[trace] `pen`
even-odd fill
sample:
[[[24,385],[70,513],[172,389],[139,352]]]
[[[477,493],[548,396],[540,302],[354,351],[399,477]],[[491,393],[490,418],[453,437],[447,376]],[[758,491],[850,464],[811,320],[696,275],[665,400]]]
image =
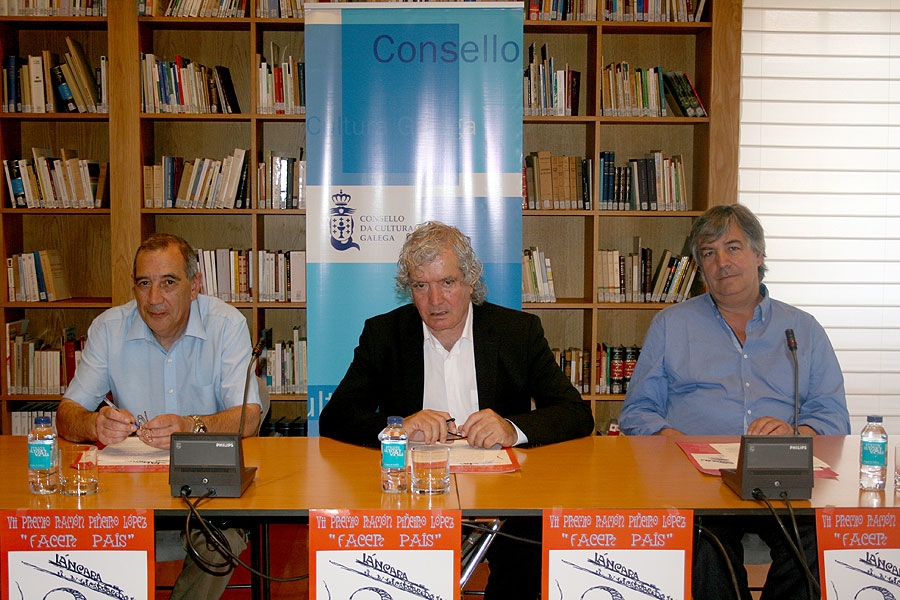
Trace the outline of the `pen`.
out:
[[[119,411],[118,407],[107,397],[103,397],[103,402],[114,410]],[[140,417],[134,424],[138,429],[142,428],[140,421]],[[146,420],[146,416],[143,418]],[[144,414],[146,415],[146,410]]]

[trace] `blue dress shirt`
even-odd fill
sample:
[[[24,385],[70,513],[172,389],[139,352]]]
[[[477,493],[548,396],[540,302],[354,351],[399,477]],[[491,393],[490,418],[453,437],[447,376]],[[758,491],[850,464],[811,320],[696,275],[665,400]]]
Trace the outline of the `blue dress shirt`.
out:
[[[151,419],[161,414],[204,415],[213,414],[242,403],[246,371],[253,350],[245,317],[235,308],[216,298],[200,295],[192,302],[186,331],[166,353],[139,314],[135,300],[105,311],[92,322],[76,373],[64,396],[93,411],[110,390],[116,405],[136,415],[146,412]],[[248,391],[248,403],[259,404],[258,389],[254,381]]]
[[[826,333],[813,316],[788,304],[771,299],[765,286],[759,285],[763,298],[746,327],[746,340],[743,347],[707,293],[663,310],[652,321],[630,382],[619,420],[621,430],[628,435],[652,435],[664,428],[673,428],[689,435],[713,435],[744,434],[751,423],[762,416],[772,416],[794,425],[794,379],[792,358],[786,342],[785,329],[793,328],[798,345],[800,413],[799,424],[811,427],[819,434],[850,434],[850,426],[841,369]]]

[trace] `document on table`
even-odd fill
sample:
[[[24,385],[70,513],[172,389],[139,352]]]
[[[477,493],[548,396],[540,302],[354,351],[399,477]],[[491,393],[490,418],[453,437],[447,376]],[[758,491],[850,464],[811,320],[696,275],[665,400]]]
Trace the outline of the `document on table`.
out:
[[[695,442],[684,442],[678,441],[678,445],[698,470],[707,474],[720,476],[720,469],[736,469],[740,448],[740,442],[725,442],[717,443]],[[814,477],[836,478],[837,474],[827,463],[814,456],[813,461]]]
[[[521,467],[512,448],[504,448],[488,449],[470,446],[465,440],[455,440],[450,444],[450,468],[452,473],[502,473],[518,471]]]
[[[105,446],[99,451],[98,463],[100,471],[115,472],[168,471],[169,465],[169,449],[159,449],[149,446],[133,435],[127,438],[121,443]]]

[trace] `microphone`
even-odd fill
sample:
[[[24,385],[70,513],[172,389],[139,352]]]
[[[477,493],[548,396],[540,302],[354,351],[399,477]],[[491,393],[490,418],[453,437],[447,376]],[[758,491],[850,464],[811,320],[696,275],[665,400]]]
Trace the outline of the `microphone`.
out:
[[[723,482],[744,500],[780,497],[787,499],[810,499],[814,484],[813,467],[813,437],[799,434],[799,371],[796,339],[792,329],[786,329],[785,334],[788,348],[792,356],[794,375],[794,435],[742,435],[736,469],[720,469]]]
[[[797,355],[797,343],[793,329],[789,328],[785,330],[785,334],[788,348],[792,356],[794,381],[794,435],[799,435],[799,410],[800,406],[799,395],[799,369]]]
[[[243,437],[245,422],[245,414],[248,397],[250,382],[252,378],[253,368],[261,355],[266,342],[266,335],[261,335],[257,342],[253,347],[245,378],[245,384],[243,394],[238,433],[239,439]]]
[[[245,415],[251,381],[255,378],[254,367],[265,346],[267,336],[262,336],[252,350],[245,378],[238,432],[234,433],[175,433],[171,435],[169,480],[172,496],[197,496],[240,497],[252,482],[257,468],[245,466],[242,449],[242,441],[245,424]]]

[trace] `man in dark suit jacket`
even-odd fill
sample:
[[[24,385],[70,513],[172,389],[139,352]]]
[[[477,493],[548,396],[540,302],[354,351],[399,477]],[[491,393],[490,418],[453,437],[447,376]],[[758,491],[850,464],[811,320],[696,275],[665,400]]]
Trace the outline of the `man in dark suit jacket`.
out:
[[[321,413],[319,424],[320,434],[352,443],[374,446],[388,416],[400,415],[411,440],[432,443],[463,436],[470,445],[483,447],[548,444],[592,434],[594,424],[591,411],[555,361],[537,316],[483,302],[487,291],[482,279],[483,266],[474,254],[469,239],[456,228],[432,221],[419,226],[406,240],[398,262],[397,288],[413,299],[413,303],[367,320],[348,371]],[[491,568],[486,598],[536,598],[540,585],[540,547],[511,542],[500,536],[487,555]],[[540,519],[506,522],[504,532],[516,525],[518,532],[539,538]]]
[[[527,437],[529,446],[558,442],[591,434],[593,423],[589,408],[557,364],[544,336],[540,320],[536,316],[487,303],[472,306],[478,405],[480,409],[490,409],[514,423]],[[424,377],[423,336],[422,320],[415,306],[410,304],[367,320],[349,369],[320,416],[320,433],[325,436],[360,445],[375,446],[379,444],[377,437],[389,415],[412,415],[423,408]],[[530,409],[532,397],[535,403],[535,410]]]

